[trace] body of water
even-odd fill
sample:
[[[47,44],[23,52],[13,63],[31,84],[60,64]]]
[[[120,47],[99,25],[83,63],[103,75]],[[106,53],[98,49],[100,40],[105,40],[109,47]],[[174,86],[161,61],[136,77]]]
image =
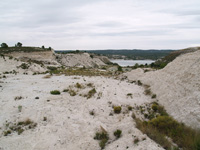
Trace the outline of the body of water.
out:
[[[136,63],[140,65],[143,64],[143,65],[148,64],[150,64],[156,61],[152,60],[126,60],[120,59],[116,59],[114,60],[110,60],[111,62],[119,64],[121,66],[134,66]]]

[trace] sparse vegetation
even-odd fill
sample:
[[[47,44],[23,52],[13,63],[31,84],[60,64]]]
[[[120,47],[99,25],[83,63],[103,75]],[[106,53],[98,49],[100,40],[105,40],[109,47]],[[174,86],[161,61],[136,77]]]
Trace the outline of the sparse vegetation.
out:
[[[132,111],[133,107],[129,105],[128,108],[129,111]]]
[[[133,98],[132,93],[128,93],[127,96],[128,97]]]
[[[88,99],[95,95],[96,91],[96,89],[94,87],[93,89],[89,91],[87,95],[87,99]]]
[[[54,90],[49,92],[53,95],[60,95],[60,91],[58,90]]]
[[[68,92],[70,95],[71,96],[76,96],[77,94],[73,89],[69,89]]]
[[[157,97],[156,93],[155,95],[154,93],[151,98],[154,99]]]
[[[105,132],[97,132],[94,138],[96,140],[100,140],[99,145],[101,148],[102,149],[104,149],[106,145],[107,141],[108,143],[109,138],[108,134]]]
[[[22,105],[18,106],[18,111],[21,112],[22,110],[22,106],[20,106]]]
[[[135,112],[134,114],[133,112],[131,116],[134,120],[136,117]]]
[[[117,114],[121,113],[121,106],[114,106],[114,112]]]
[[[139,141],[139,139],[137,138],[134,139],[134,144],[137,144]]]
[[[42,78],[46,79],[51,78],[51,75],[46,75]]]
[[[13,59],[13,57],[11,56],[9,56],[9,59]]]
[[[147,95],[151,95],[152,93],[150,89],[145,89],[144,94]]]
[[[166,111],[162,105],[161,107],[158,103],[154,102],[153,101],[152,107],[151,107],[153,111],[158,113],[160,116],[168,116],[168,115]]]
[[[4,136],[6,136],[10,134],[11,134],[11,130],[6,130],[8,131],[4,131]]]
[[[120,138],[122,131],[118,129],[118,131],[117,129],[114,133],[114,135],[117,139]]]
[[[52,66],[48,66],[47,68],[48,70],[53,71],[57,70],[57,67]]]
[[[29,65],[25,63],[22,63],[19,67],[23,69],[28,69],[29,67]]]
[[[123,71],[121,66],[118,66],[118,71],[122,72]]]
[[[141,81],[139,80],[138,79],[137,83],[140,87],[141,86],[143,85]]]
[[[29,119],[26,119],[26,120],[18,122],[19,123],[11,123],[11,122],[6,124],[6,129],[8,130],[4,131],[4,136],[6,136],[10,134],[12,134],[12,132],[17,132],[18,134],[19,135],[25,131],[26,130],[35,128],[37,125],[37,123],[35,123]]]
[[[63,92],[68,92],[70,90],[68,89],[64,89]]]
[[[15,100],[19,100],[23,98],[22,96],[17,96],[16,95]]]
[[[93,87],[94,86],[93,83],[88,83],[87,86],[89,87]]]
[[[47,117],[45,117],[44,116],[43,121],[47,121]]]
[[[93,116],[94,116],[95,112],[94,114],[94,110],[93,110],[88,113]]]
[[[81,89],[79,88],[83,88],[83,85],[79,84],[81,83],[76,83],[75,87]]]
[[[151,111],[148,112],[151,114],[144,114],[145,118],[149,118],[149,121],[142,121],[134,116],[133,119],[135,119],[136,123],[136,127],[141,130],[144,134],[146,134],[152,139],[162,146],[162,147],[166,149],[171,150],[171,147],[174,147],[172,143],[168,139],[168,138],[172,139],[173,143],[177,144],[178,146],[179,147],[185,149],[183,150],[197,149],[198,145],[200,145],[200,132],[193,129],[184,125],[184,124],[178,122],[168,115],[163,106],[160,106],[157,102],[153,102],[151,106]]]

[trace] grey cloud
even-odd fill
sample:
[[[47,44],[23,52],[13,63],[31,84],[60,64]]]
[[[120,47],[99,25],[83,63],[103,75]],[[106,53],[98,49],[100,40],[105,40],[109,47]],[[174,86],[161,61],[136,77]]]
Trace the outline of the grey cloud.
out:
[[[200,4],[200,2],[198,7],[194,6],[188,7],[186,6],[182,8],[172,8],[170,9],[168,8],[155,11],[156,12],[165,13],[172,14],[180,16],[200,16],[200,7],[199,9]]]
[[[163,35],[167,35],[172,34],[173,30],[168,29],[162,30],[156,30],[148,29],[150,30],[145,30],[129,31],[124,31],[114,32],[98,33],[93,33],[89,35],[96,36],[154,36]]]
[[[16,38],[26,41],[30,43],[34,41],[34,39],[38,41],[44,40],[48,41],[50,39],[59,39],[60,43],[64,43],[66,39],[71,39],[70,44],[75,46],[83,41],[89,45],[95,45],[92,40],[96,41],[96,46],[101,41],[111,41],[108,46],[113,44],[112,42],[116,39],[125,39],[131,37],[131,40],[142,40],[138,43],[143,43],[143,38],[149,38],[152,44],[154,39],[158,39],[164,36],[168,38],[171,36],[175,37],[175,33],[178,33],[177,37],[180,37],[182,32],[185,35],[192,35],[196,36],[196,32],[200,27],[200,2],[187,2],[183,0],[185,3],[179,7],[178,7],[183,1],[173,1],[175,7],[167,6],[168,1],[155,3],[156,0],[149,0],[147,5],[145,0],[138,1],[136,0],[126,0],[128,1],[119,0],[115,1],[111,0],[34,0],[30,1],[26,0],[1,0],[0,11],[0,31],[2,36],[0,38],[1,41],[5,39],[11,42]],[[105,7],[108,1],[115,5],[111,8]],[[193,43],[198,41],[198,37],[194,37],[195,39],[188,42],[182,41],[186,43]],[[119,12],[119,11],[123,12],[117,15],[121,15],[119,20],[114,12]],[[166,21],[162,19],[163,12],[167,17]],[[129,4],[133,4],[134,7],[130,9]],[[101,11],[105,11],[107,16],[103,12],[101,15]],[[161,44],[167,43],[168,39]],[[135,2],[139,4],[136,8]],[[186,29],[195,29],[195,31],[189,30]],[[120,43],[126,43],[126,40],[125,40]],[[135,12],[130,14],[126,12]],[[104,5],[99,6],[102,2]],[[189,3],[192,5],[185,5]],[[175,32],[181,30],[181,34],[180,32]],[[166,4],[166,7],[162,4]],[[168,18],[170,22],[167,21]]]
[[[100,22],[102,23],[95,24],[95,26],[104,27],[120,27],[125,26],[125,24],[121,22],[113,21],[107,21],[105,22]]]

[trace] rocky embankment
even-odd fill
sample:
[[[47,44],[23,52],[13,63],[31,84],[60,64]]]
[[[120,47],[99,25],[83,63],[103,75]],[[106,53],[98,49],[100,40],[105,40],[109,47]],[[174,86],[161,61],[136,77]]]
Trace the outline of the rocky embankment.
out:
[[[143,73],[145,72],[141,68],[124,74],[130,80],[140,80],[143,84],[151,85],[151,91],[157,95],[158,100],[166,109],[169,114],[179,121],[184,123],[194,128],[200,128],[200,70],[200,50],[195,49],[194,53],[192,50],[188,53],[180,55],[173,61],[167,65],[164,69],[156,71]]]

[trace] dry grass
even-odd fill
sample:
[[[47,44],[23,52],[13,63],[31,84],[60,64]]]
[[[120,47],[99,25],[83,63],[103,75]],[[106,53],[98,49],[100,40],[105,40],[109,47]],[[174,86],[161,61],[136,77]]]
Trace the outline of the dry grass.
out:
[[[186,126],[183,124],[178,122],[172,118],[168,116],[160,116],[158,117],[153,119],[147,122],[144,121],[144,122],[137,118],[135,119],[136,123],[136,127],[141,130],[144,134],[146,134],[152,139],[159,144],[164,148],[168,150],[172,150],[170,149],[174,146],[173,145],[166,137],[170,137],[168,138],[172,139],[173,143],[177,144],[179,148],[183,148],[183,150],[199,150],[200,148],[200,132],[197,131],[191,128]]]
[[[51,78],[51,75],[47,75],[42,78],[46,79]]]

